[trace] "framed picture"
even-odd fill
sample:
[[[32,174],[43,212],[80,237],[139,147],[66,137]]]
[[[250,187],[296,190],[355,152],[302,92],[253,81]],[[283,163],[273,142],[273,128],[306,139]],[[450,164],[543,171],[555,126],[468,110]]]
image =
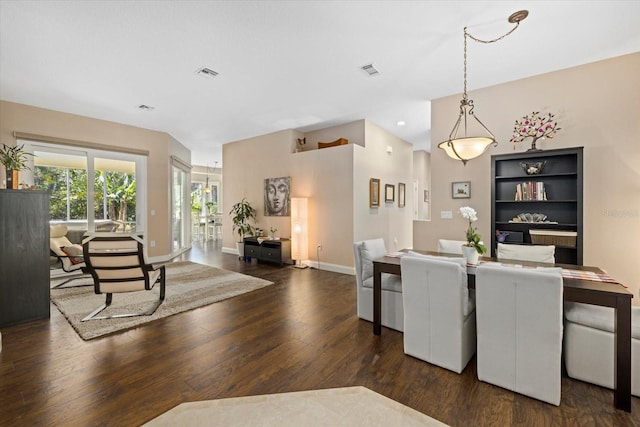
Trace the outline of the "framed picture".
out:
[[[398,206],[401,207],[405,207],[406,186],[405,183],[398,183]]]
[[[268,178],[264,180],[264,216],[290,216],[290,193],[291,177],[279,177],[277,178]]]
[[[389,184],[385,184],[385,202],[394,202],[395,200],[395,185]]]
[[[456,199],[459,198],[470,198],[470,181],[464,182],[452,182],[452,198]]]
[[[370,196],[369,200],[370,204],[370,207],[379,207],[380,205],[380,180],[375,178],[371,178],[370,181]]]
[[[429,192],[428,190],[424,190],[424,202],[429,202]]]

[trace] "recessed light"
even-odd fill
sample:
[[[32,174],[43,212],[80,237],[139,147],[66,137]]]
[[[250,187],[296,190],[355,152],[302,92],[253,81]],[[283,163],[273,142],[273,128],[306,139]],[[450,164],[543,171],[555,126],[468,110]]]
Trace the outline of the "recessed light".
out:
[[[219,73],[211,69],[206,67],[202,67],[196,71],[197,74],[203,77],[209,78],[213,78],[219,75]]]
[[[399,126],[404,126],[406,123],[403,121],[398,121],[397,124]]]
[[[155,109],[155,107],[150,106],[143,104],[142,104],[137,107],[140,109],[146,111],[150,111]]]

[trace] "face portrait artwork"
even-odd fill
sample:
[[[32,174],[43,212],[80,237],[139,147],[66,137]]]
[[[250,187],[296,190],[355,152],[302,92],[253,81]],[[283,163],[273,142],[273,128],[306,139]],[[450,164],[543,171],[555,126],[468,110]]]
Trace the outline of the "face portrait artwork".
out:
[[[265,216],[290,216],[290,177],[281,177],[279,178],[269,178],[264,180],[264,188]]]

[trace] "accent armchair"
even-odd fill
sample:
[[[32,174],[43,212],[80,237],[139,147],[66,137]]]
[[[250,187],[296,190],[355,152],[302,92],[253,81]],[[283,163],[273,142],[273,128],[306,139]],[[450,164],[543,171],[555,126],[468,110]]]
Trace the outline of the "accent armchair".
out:
[[[143,245],[141,239],[137,236],[104,237],[94,237],[87,239],[83,242],[83,249],[87,270],[92,275],[94,282],[94,289],[96,294],[106,294],[106,302],[81,320],[83,321],[103,319],[152,315],[163,302],[165,298],[165,266],[156,268],[144,262]],[[141,313],[118,314],[96,317],[101,312],[111,305],[114,293],[121,293],[152,290],[156,283],[160,283],[159,297],[158,301],[145,311]]]
[[[61,264],[63,271],[67,273],[80,272],[87,275],[86,266],[84,260],[82,246],[77,244],[73,244],[67,237],[68,229],[66,225],[50,225],[50,251],[57,257]],[[83,277],[72,277],[54,287],[59,288],[68,283],[75,280]]]

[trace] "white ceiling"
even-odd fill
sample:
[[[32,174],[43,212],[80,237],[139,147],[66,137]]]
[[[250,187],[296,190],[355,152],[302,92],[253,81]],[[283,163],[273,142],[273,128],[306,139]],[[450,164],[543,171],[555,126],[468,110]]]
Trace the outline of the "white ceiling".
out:
[[[430,100],[462,92],[463,70],[463,29],[465,25],[473,35],[489,40],[511,29],[506,17],[520,9],[530,10],[530,15],[513,34],[498,43],[488,45],[469,42],[468,90],[630,53],[640,51],[640,1],[208,1],[0,1],[0,99],[168,132],[192,151],[192,163],[201,165],[222,164],[221,144],[289,128],[305,131],[366,118],[422,149],[430,149]],[[359,67],[373,62],[383,74],[369,78]],[[194,72],[204,66],[221,73],[214,79],[203,78]],[[155,107],[153,111],[138,110],[140,103]],[[452,126],[458,111],[451,111]]]

